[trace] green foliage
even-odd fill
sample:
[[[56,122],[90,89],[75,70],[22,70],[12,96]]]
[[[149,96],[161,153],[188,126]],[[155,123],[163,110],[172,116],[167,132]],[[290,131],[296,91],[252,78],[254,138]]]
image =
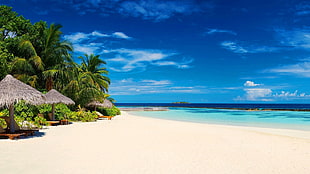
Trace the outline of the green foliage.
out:
[[[67,119],[67,115],[72,112],[71,111],[67,106],[68,105],[62,104],[57,104],[55,107],[55,116],[56,120],[62,120]]]
[[[2,128],[6,128],[7,126],[5,120],[1,118],[1,117],[5,116],[9,116],[9,112],[8,109],[5,109],[0,112],[0,125]]]
[[[62,120],[67,118],[67,115],[72,111],[66,106],[68,105],[62,104],[55,104],[55,119],[58,120]],[[45,118],[49,119],[48,116],[49,113],[52,113],[52,105],[50,104],[45,104],[37,106],[38,109],[40,114],[43,114]]]
[[[95,112],[85,111],[78,111],[74,112],[68,113],[68,119],[71,121],[80,121],[85,122],[96,121],[96,120],[98,117]]]
[[[44,104],[37,106],[39,111],[39,113],[44,115],[44,117],[47,117],[48,113],[51,113],[52,111],[52,106],[49,104]]]
[[[61,31],[62,26],[57,24],[49,24],[44,21],[40,21],[33,24],[22,16],[13,11],[11,7],[0,5],[0,80],[9,73],[18,79],[42,91],[45,90],[55,89],[74,100],[77,105],[85,105],[93,100],[100,100],[105,98],[110,84],[110,80],[107,76],[108,72],[105,67],[106,63],[99,55],[90,54],[82,56],[80,65],[74,62],[72,56],[73,49],[72,44],[62,39],[63,34]],[[38,111],[34,111],[33,115],[26,111],[19,111],[22,117],[35,117]],[[59,114],[56,108],[56,118],[66,117],[61,114],[67,111],[60,111]]]
[[[40,109],[36,106],[27,104],[23,101],[18,102],[20,103],[15,104],[14,109],[15,109],[14,113],[15,117],[15,121],[19,124],[19,126],[33,127],[31,126],[34,125],[37,127],[41,127],[41,125],[46,125],[46,119],[38,116],[39,110]]]
[[[33,118],[38,115],[39,112],[37,107],[32,105],[27,104],[23,101],[18,102],[20,103],[15,104],[14,109],[15,109],[14,114],[16,116],[23,118],[25,120],[27,120],[27,118]]]
[[[105,108],[99,107],[96,109],[104,115],[108,116],[112,116],[121,115],[121,113],[119,109],[115,106],[111,107],[113,108]]]

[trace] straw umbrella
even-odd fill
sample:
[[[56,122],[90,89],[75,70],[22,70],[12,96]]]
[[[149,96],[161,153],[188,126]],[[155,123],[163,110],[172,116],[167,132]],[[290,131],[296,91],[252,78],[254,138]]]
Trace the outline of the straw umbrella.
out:
[[[68,105],[72,104],[72,105],[76,103],[71,99],[70,98],[65,96],[56,90],[54,89],[53,89],[51,90],[47,93],[45,94],[46,102],[44,103],[48,104],[52,104],[52,120],[56,119],[55,118],[55,104],[62,103]]]
[[[95,108],[96,111],[96,107],[111,108],[113,107],[113,103],[110,101],[106,99],[102,102],[102,103],[98,101],[93,101],[87,104],[87,106],[94,106]]]
[[[41,104],[45,102],[45,98],[43,94],[34,88],[16,79],[12,76],[11,75],[7,75],[4,79],[0,81],[0,107],[5,106],[9,108],[9,111],[10,125],[8,125],[11,133],[14,133],[15,131],[14,109],[14,104],[21,100],[23,100],[28,103],[36,105]]]

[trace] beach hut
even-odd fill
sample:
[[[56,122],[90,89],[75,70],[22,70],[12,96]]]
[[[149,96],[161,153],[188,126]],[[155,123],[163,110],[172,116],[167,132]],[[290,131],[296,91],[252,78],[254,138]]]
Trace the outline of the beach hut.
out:
[[[72,105],[76,103],[71,99],[70,98],[65,96],[56,90],[54,89],[51,90],[47,93],[45,94],[46,102],[44,103],[48,104],[52,104],[52,118],[50,119],[55,120],[55,104],[62,103],[68,105]]]
[[[96,107],[111,108],[113,107],[113,103],[110,101],[106,99],[105,98],[103,102],[95,101],[93,101],[87,104],[86,106],[91,106],[95,107],[95,111],[96,109]]]
[[[14,107],[14,104],[21,100],[23,100],[28,103],[36,105],[42,104],[45,102],[45,98],[43,94],[34,88],[16,79],[12,76],[11,75],[7,75],[4,79],[0,81],[0,107],[1,107],[5,106],[9,108],[9,113],[10,125],[8,125],[10,132],[13,133],[15,132]]]

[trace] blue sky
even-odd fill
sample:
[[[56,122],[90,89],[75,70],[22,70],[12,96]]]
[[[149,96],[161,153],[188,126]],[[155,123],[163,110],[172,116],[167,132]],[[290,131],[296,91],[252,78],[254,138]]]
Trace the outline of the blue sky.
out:
[[[108,64],[109,76],[112,80],[109,92],[118,102],[167,102],[184,101],[200,103],[212,103],[216,102],[227,103],[260,103],[264,102],[273,103],[310,103],[310,2],[299,0],[241,0],[237,1],[223,0],[86,0],[82,1],[74,0],[0,0],[0,3],[12,6],[14,10],[34,23],[43,20],[49,23],[57,23],[63,26],[64,39],[72,42],[75,50],[74,56],[93,53],[101,56]]]

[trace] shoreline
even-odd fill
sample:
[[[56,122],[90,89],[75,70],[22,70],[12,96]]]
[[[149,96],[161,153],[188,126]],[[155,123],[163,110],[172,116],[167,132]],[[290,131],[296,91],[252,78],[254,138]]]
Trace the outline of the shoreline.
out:
[[[44,173],[48,174],[57,173],[75,174],[84,173],[130,174],[160,174],[164,173],[175,174],[203,174],[207,173],[226,174],[246,174],[250,173],[257,174],[274,174],[278,173],[285,174],[307,174],[310,169],[310,132],[245,127],[196,123],[159,119],[133,115],[122,111],[122,115],[110,120],[100,120],[96,122],[80,123],[74,123],[70,125],[50,127],[41,131],[43,136],[17,140],[18,141],[0,140],[0,146],[6,150],[1,151],[0,171],[11,174],[26,173],[31,173],[35,174]]]
[[[233,108],[215,107],[199,107],[183,106],[165,106],[167,107],[161,106],[152,106],[148,107],[147,106],[143,107],[127,107],[119,108],[123,111],[165,111],[169,110],[170,107],[173,108],[198,108],[215,109],[233,110],[237,110],[254,111],[288,111],[305,112],[310,112],[310,109],[284,109],[278,108],[280,109],[266,108]]]
[[[277,136],[285,136],[294,138],[298,138],[307,139],[310,141],[310,132],[309,130],[299,129],[293,129],[277,127],[278,128],[271,127],[257,126],[247,125],[249,126],[243,125],[226,124],[216,123],[204,123],[178,120],[166,119],[153,117],[149,117],[137,115],[134,115],[133,113],[125,111],[122,111],[122,113],[126,113],[132,117],[141,117],[141,118],[158,120],[184,123],[195,124],[203,126],[204,125],[210,127],[219,127],[236,129],[240,129],[248,131],[253,131],[257,132],[264,133]]]

